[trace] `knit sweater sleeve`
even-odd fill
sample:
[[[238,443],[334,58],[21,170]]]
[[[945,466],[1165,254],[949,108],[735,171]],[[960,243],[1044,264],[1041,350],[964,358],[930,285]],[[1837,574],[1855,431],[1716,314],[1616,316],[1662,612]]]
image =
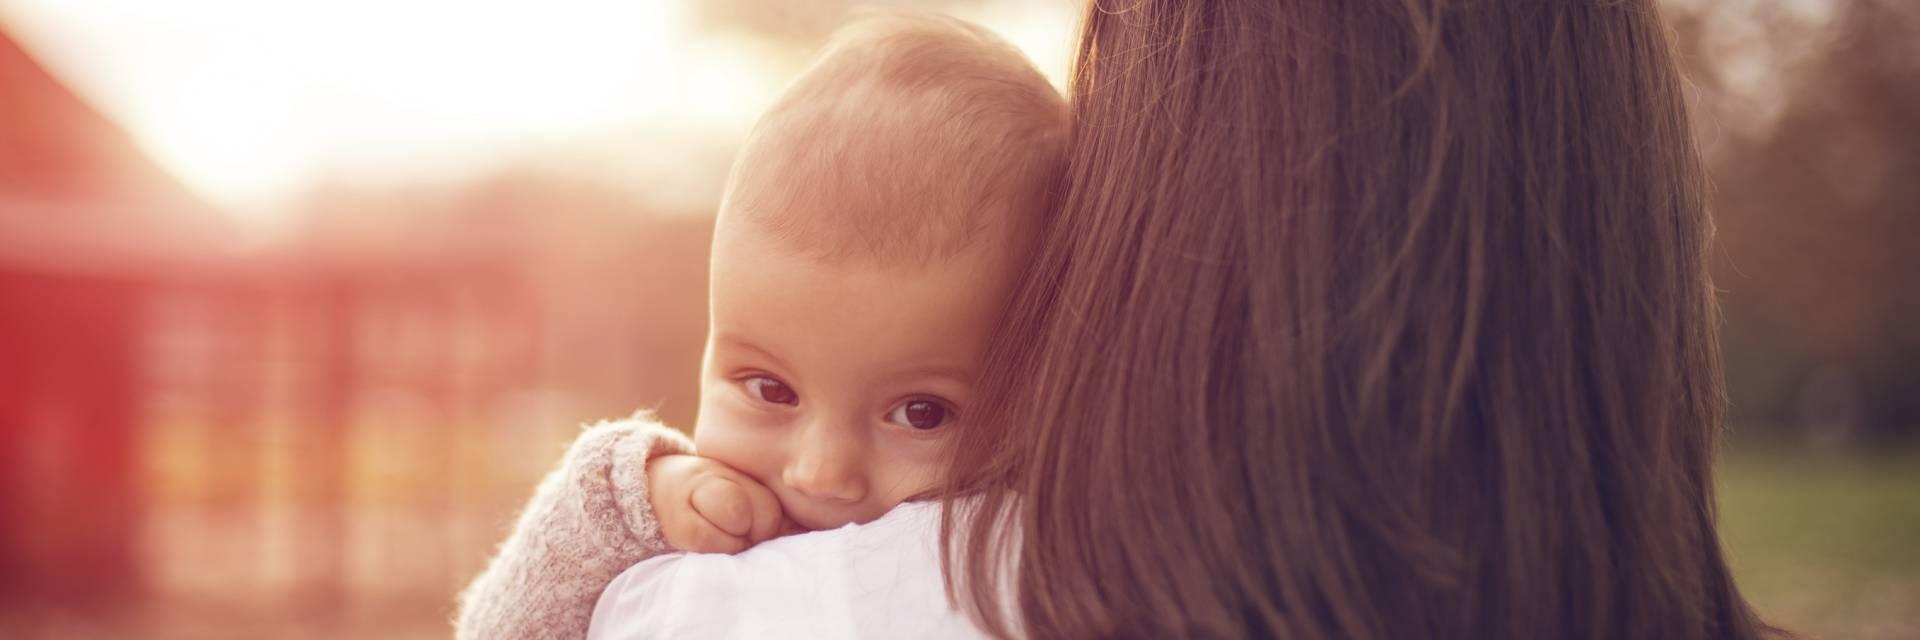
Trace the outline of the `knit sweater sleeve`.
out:
[[[687,437],[642,415],[625,420],[601,423],[587,428],[571,446],[558,468],[546,475],[509,535],[484,570],[461,595],[455,637],[464,640],[557,638],[576,639],[586,637],[591,615],[600,593],[621,571],[642,560],[668,551],[650,505],[646,477],[647,461],[656,456],[694,451]]]

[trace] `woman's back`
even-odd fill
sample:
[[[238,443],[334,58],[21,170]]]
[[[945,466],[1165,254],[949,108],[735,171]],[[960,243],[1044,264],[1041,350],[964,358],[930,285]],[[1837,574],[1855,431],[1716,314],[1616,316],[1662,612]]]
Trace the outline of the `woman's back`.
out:
[[[1011,393],[1004,431],[967,432],[954,468],[998,471],[955,476],[955,483],[986,492],[984,508],[958,520],[956,583],[988,620],[1040,637],[1203,635],[1309,637],[1755,637],[1762,629],[1731,583],[1714,531],[1709,470],[1722,404],[1705,249],[1709,234],[1697,164],[1667,38],[1651,2],[1190,2],[1145,0],[1091,9],[1076,73],[1070,171],[1063,207],[1021,298],[998,366],[1033,378]],[[1004,555],[1018,560],[1018,621],[997,618],[995,562]],[[1008,521],[1025,536],[1019,547],[991,542]]]

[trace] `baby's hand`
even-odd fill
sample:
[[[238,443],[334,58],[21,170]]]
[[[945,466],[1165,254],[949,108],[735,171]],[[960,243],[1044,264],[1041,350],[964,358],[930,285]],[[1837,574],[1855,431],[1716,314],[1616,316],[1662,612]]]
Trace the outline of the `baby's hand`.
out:
[[[662,533],[668,544],[678,550],[697,552],[737,553],[780,534],[784,518],[779,502],[770,490],[752,478],[720,462],[693,455],[666,455],[652,459],[647,466],[649,497]]]

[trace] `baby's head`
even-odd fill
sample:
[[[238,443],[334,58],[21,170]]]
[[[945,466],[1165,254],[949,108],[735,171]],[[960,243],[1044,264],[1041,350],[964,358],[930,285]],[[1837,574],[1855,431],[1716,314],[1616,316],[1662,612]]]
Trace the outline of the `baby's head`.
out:
[[[716,227],[711,268],[711,318],[695,437],[700,453],[756,477],[778,496],[789,518],[811,530],[870,520],[913,496],[936,487],[952,429],[965,428],[975,381],[1018,272],[1025,266],[1059,174],[1067,124],[1063,99],[1018,51],[978,27],[944,17],[891,14],[864,18],[838,32],[828,48],[760,120],[732,170]]]

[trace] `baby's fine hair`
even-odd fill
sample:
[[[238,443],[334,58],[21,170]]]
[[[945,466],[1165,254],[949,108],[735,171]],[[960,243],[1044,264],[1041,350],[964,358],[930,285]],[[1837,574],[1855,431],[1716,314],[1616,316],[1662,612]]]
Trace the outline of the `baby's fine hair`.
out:
[[[879,12],[864,14],[836,32],[825,49],[756,124],[729,178],[722,213],[755,223],[809,256],[832,261],[864,258],[882,263],[925,262],[949,258],[981,243],[1014,241],[1032,233],[1052,205],[1051,195],[1061,173],[1067,130],[1067,108],[1061,96],[1019,51],[985,29],[954,18],[927,13]]]

